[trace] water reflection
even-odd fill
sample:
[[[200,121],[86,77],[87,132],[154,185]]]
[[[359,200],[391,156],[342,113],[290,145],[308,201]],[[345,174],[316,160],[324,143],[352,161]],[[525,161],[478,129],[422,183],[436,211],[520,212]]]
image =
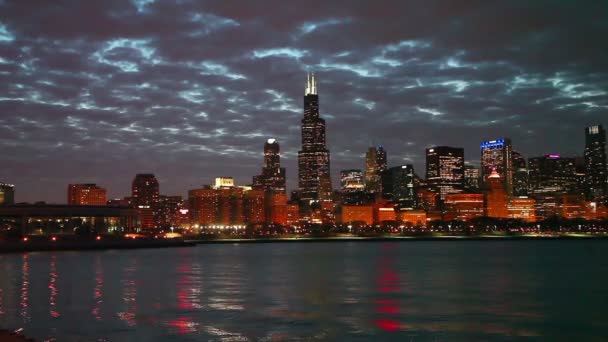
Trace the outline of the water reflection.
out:
[[[29,254],[24,254],[22,257],[22,277],[20,293],[20,315],[24,323],[27,323],[31,321],[29,306],[29,295],[30,277]]]
[[[137,282],[135,279],[137,268],[137,258],[131,258],[128,265],[123,270],[122,284],[123,288],[122,298],[124,307],[124,311],[118,312],[119,318],[129,326],[132,327],[136,325],[137,295]]]
[[[101,262],[99,255],[96,257],[95,268],[95,285],[93,293],[94,306],[91,313],[98,322],[102,320],[101,312],[101,308],[103,301],[103,284],[104,286],[103,277],[103,270]]]
[[[394,271],[394,252],[395,244],[384,243],[381,247],[382,252],[378,267],[378,273],[376,282],[378,297],[375,301],[376,311],[378,317],[375,322],[376,326],[384,331],[393,332],[399,330],[404,327],[398,320],[399,312],[399,303],[398,296],[400,292],[398,273]]]
[[[191,314],[192,311],[201,310],[203,307],[201,300],[203,286],[202,279],[202,268],[200,262],[193,262],[192,258],[181,256],[179,265],[177,266],[176,291],[177,308],[187,313],[185,316],[181,316],[167,322],[168,327],[174,332],[181,335],[197,331],[199,324],[195,322]]]
[[[56,284],[58,277],[57,267],[56,260],[56,255],[52,255],[50,259],[50,269],[49,273],[50,277],[48,287],[50,291],[49,300],[49,313],[52,318],[58,318],[62,315],[57,311],[57,300],[58,290]]]
[[[557,340],[578,336],[580,341],[592,341],[603,333],[608,324],[603,303],[607,303],[608,264],[592,263],[579,255],[575,268],[567,263],[569,258],[556,256],[547,263],[534,262],[544,245],[512,242],[505,251],[478,245],[381,243],[241,245],[238,249],[225,245],[210,245],[189,249],[75,253],[39,253],[3,256],[0,260],[0,326],[14,329],[23,327],[26,334],[42,342],[53,336],[57,341],[159,341],[177,342],[197,340],[234,341],[308,340],[483,341],[499,342],[528,339]],[[558,328],[567,332],[562,336],[555,336]],[[581,281],[564,283],[562,279],[576,279]],[[600,257],[608,259],[608,247],[605,251]],[[576,251],[570,251],[568,257],[576,258]],[[81,280],[88,273],[90,283]],[[541,251],[552,256],[551,249]]]

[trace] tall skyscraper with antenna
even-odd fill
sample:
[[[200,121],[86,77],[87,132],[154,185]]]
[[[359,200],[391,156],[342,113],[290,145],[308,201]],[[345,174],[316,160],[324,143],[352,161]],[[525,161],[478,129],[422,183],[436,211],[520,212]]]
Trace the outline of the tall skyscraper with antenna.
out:
[[[305,202],[309,202],[320,200],[330,200],[332,191],[330,172],[330,158],[329,151],[326,147],[326,129],[325,120],[319,116],[319,104],[316,79],[314,74],[308,74],[304,98],[304,116],[301,122],[302,136],[302,149],[298,152],[299,180],[300,199]]]

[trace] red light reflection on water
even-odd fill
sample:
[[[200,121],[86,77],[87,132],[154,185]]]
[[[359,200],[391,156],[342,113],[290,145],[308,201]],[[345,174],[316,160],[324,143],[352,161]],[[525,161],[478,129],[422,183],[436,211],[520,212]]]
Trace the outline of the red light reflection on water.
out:
[[[167,325],[172,328],[176,330],[174,331],[179,334],[186,334],[194,332],[197,330],[197,326],[198,324],[192,321],[190,317],[181,317],[174,320],[167,322]]]
[[[180,264],[177,269],[177,270],[180,275],[177,281],[177,307],[182,310],[193,310],[195,307],[192,302],[191,284],[192,282],[191,278],[187,275],[191,273],[192,269],[189,265],[184,264]]]
[[[382,246],[383,255],[379,263],[379,276],[376,281],[377,289],[380,297],[375,300],[376,310],[379,318],[375,320],[375,326],[384,331],[393,332],[406,327],[396,319],[399,314],[399,304],[396,298],[400,291],[398,274],[394,270],[394,260],[391,251],[394,245],[384,244]]]
[[[30,273],[29,264],[29,254],[24,254],[22,258],[23,259],[22,272],[22,279],[20,297],[20,314],[24,322],[30,322],[29,303],[29,271]]]
[[[99,257],[98,256],[96,260],[95,273],[95,279],[96,285],[93,291],[93,296],[95,304],[93,309],[91,312],[93,316],[94,316],[96,320],[101,321],[102,319],[100,312],[101,312],[101,306],[103,302],[103,271]]]
[[[62,315],[57,311],[56,297],[57,299],[58,291],[56,284],[58,278],[58,274],[56,264],[56,256],[52,254],[50,261],[50,278],[48,288],[50,289],[49,302],[49,313],[52,318],[58,318]]]
[[[123,297],[122,297],[126,310],[118,313],[119,318],[123,321],[129,326],[136,326],[136,316],[137,304],[136,300],[137,292],[137,283],[134,279],[137,268],[137,263],[136,259],[131,259],[131,264],[124,269],[124,279],[122,280],[123,288]]]

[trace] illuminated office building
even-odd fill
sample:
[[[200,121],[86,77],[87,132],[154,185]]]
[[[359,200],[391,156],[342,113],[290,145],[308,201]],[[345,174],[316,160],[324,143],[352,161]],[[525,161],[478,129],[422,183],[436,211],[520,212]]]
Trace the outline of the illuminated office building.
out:
[[[266,207],[265,196],[266,192],[261,189],[253,189],[253,190],[245,192],[245,207],[246,219],[248,223],[255,224],[264,224],[266,221]]]
[[[512,151],[512,158],[513,180],[513,196],[527,196],[528,192],[529,182],[529,178],[526,160],[520,153],[516,151]]]
[[[506,138],[482,142],[480,146],[481,154],[481,178],[485,185],[489,175],[490,175],[494,169],[500,176],[503,182],[503,186],[508,196],[513,195],[513,174],[512,151],[512,147],[510,139]]]
[[[188,194],[190,211],[192,223],[203,226],[214,225],[228,226],[233,225],[243,225],[246,220],[246,214],[251,214],[251,212],[246,212],[245,201],[245,192],[242,187],[230,186],[222,186],[217,188],[206,185],[199,189],[189,190]]]
[[[327,200],[331,199],[332,190],[330,172],[330,156],[329,151],[326,147],[326,129],[325,120],[319,116],[319,102],[316,79],[313,74],[308,76],[304,99],[304,116],[301,122],[302,138],[302,148],[298,153],[298,171],[300,199],[307,204],[319,200]]]
[[[529,171],[529,189],[531,195],[546,193],[562,194],[565,193],[574,193],[578,192],[578,184],[577,179],[575,158],[565,158],[555,154],[549,154],[545,156],[530,158],[528,163]]]
[[[586,181],[586,197],[591,200],[604,202],[608,196],[607,183],[608,179],[607,172],[606,149],[606,133],[604,129],[601,125],[596,125],[585,128],[585,148],[584,152]]]
[[[183,224],[180,216],[180,211],[186,208],[182,199],[182,196],[168,196],[160,195],[156,207],[154,211],[155,218],[155,222],[158,227],[163,228],[179,227]]]
[[[480,190],[480,185],[481,181],[480,170],[479,168],[473,165],[467,164],[465,162],[464,178],[465,182],[464,187],[467,191],[475,192]]]
[[[438,191],[441,200],[444,200],[446,195],[450,193],[458,193],[463,191],[465,183],[464,149],[445,146],[439,146],[426,149],[426,178],[428,185],[434,188]]]
[[[253,188],[276,192],[285,192],[286,188],[286,177],[285,168],[280,167],[280,147],[276,139],[268,139],[264,146],[264,164],[261,174],[253,177]]]
[[[68,205],[107,205],[106,193],[106,189],[100,187],[95,184],[68,184],[68,190],[67,199]]]
[[[382,197],[386,200],[390,201],[400,209],[406,209],[410,210],[416,208],[417,199],[414,184],[415,178],[413,166],[414,165],[408,164],[390,168],[382,173]]]
[[[14,204],[14,185],[0,182],[0,205],[10,205]]]
[[[496,170],[493,170],[491,174],[486,178],[487,189],[485,201],[486,209],[486,216],[497,218],[508,218],[508,198],[504,186],[504,182]]]
[[[140,219],[141,229],[151,229],[155,227],[155,217],[154,212],[158,203],[159,195],[159,183],[153,174],[137,174],[132,183],[132,204],[137,210]]]
[[[387,156],[385,151],[382,146],[376,147],[370,147],[366,153],[365,187],[367,192],[374,193],[380,193],[382,190],[381,174],[387,169]]]

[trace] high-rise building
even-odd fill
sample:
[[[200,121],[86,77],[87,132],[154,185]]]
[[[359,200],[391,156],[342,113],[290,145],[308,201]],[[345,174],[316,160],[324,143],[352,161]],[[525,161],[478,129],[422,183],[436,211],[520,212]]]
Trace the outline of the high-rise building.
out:
[[[355,192],[364,190],[363,174],[361,170],[357,169],[350,169],[346,170],[341,170],[340,174],[341,192]]]
[[[607,182],[608,180],[607,171],[606,148],[606,133],[604,129],[601,125],[588,126],[585,130],[585,149],[584,153],[586,177],[586,195],[588,199],[598,201],[604,202],[608,196]]]
[[[504,182],[495,169],[486,179],[487,191],[485,200],[486,210],[486,216],[497,218],[508,218],[508,198],[504,186]]]
[[[565,158],[555,154],[550,154],[545,156],[530,158],[528,163],[529,171],[529,190],[531,195],[546,193],[562,194],[565,193],[578,193],[578,188],[575,158]]]
[[[391,201],[401,210],[411,210],[416,208],[417,199],[414,187],[414,170],[412,164],[398,166],[389,168],[386,172],[390,178],[390,182],[385,182],[387,185],[386,190],[386,194],[390,194],[390,198],[386,198]]]
[[[285,192],[286,188],[286,177],[285,168],[280,167],[280,147],[276,139],[268,139],[264,146],[264,164],[261,174],[253,177],[253,188],[276,192]]]
[[[180,227],[181,223],[180,216],[180,210],[186,209],[183,202],[182,196],[168,196],[160,195],[155,210],[155,222],[159,227],[163,228]]]
[[[151,229],[155,227],[155,217],[154,213],[158,204],[159,194],[159,183],[153,174],[137,174],[132,183],[132,203],[137,210],[138,215],[140,219],[141,228],[146,229]]]
[[[107,205],[106,193],[106,189],[100,187],[95,184],[69,184],[68,186],[67,201],[69,205]]]
[[[512,146],[509,138],[505,138],[494,140],[482,142],[480,146],[481,154],[481,175],[484,185],[490,174],[495,170],[500,176],[503,181],[503,185],[508,196],[513,195],[513,176],[512,153]]]
[[[370,147],[366,153],[366,165],[365,180],[366,190],[371,193],[380,193],[382,190],[381,174],[387,169],[387,156],[385,151],[382,146],[376,147]]]
[[[301,122],[302,126],[302,149],[298,152],[299,182],[300,198],[303,202],[308,203],[318,200],[327,200],[331,199],[332,190],[330,172],[330,156],[329,151],[326,147],[326,133],[325,120],[319,116],[319,101],[317,91],[317,86],[314,74],[308,76],[304,99],[304,116]]]
[[[199,189],[188,190],[189,204],[192,223],[203,226],[214,225],[230,226],[231,225],[241,225],[245,223],[246,219],[246,215],[251,216],[250,207],[246,208],[245,201],[245,192],[242,187],[232,186],[224,186],[217,188],[206,185]],[[262,191],[260,190],[251,190],[254,191]],[[251,206],[251,202],[247,204]]]
[[[137,174],[132,183],[132,195],[133,203],[137,206],[154,206],[158,202],[159,194],[159,184],[157,180],[153,174]]]
[[[464,149],[445,146],[439,146],[426,149],[426,178],[428,185],[434,188],[439,192],[441,200],[444,200],[446,195],[450,193],[458,193],[463,191],[465,182]]]
[[[480,190],[481,177],[480,176],[480,169],[473,165],[465,163],[464,180],[465,185],[464,186],[465,190],[472,192],[476,192]]]
[[[526,161],[524,157],[520,153],[516,151],[512,151],[512,158],[513,180],[513,196],[527,196],[528,192],[529,183],[528,172]]]
[[[215,224],[217,221],[217,217],[219,210],[219,199],[216,190],[208,185],[198,189],[188,190],[188,196],[191,219],[192,224],[206,225]]]
[[[266,197],[266,210],[265,208],[266,216],[266,222],[268,223],[280,225],[287,225],[287,195],[283,192],[267,192]]]
[[[10,205],[14,204],[14,185],[0,182],[0,205]]]
[[[266,191],[259,189],[254,189],[245,193],[245,205],[246,219],[248,223],[253,224],[264,224],[266,221],[266,208],[265,197]]]

